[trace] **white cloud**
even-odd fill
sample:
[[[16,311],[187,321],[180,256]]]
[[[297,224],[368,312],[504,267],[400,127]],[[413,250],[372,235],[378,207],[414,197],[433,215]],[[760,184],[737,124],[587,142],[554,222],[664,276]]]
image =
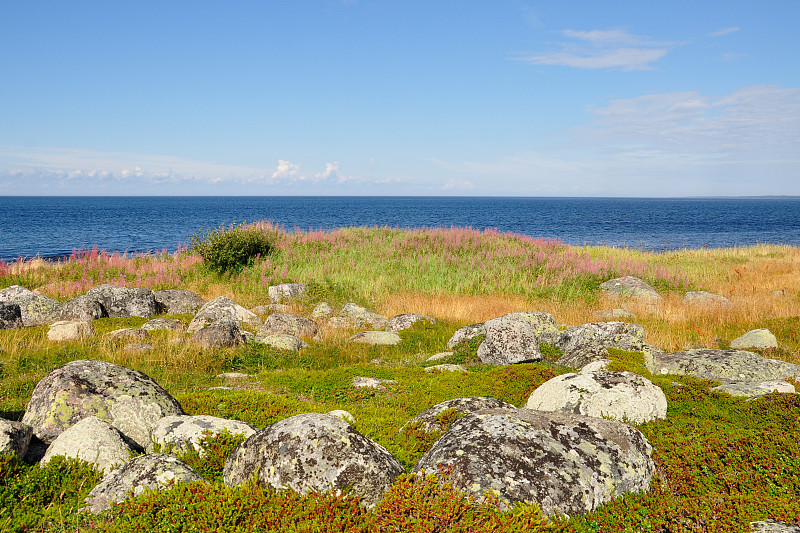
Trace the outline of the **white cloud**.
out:
[[[337,176],[337,172],[339,169],[339,162],[327,162],[326,165],[325,171],[315,174],[315,178],[318,180],[325,180],[331,178],[331,177],[336,178]]]
[[[726,27],[710,33],[707,35],[714,37],[724,36],[740,31],[741,27]]]
[[[442,186],[442,190],[474,190],[475,186],[470,180],[451,179]]]
[[[657,42],[645,37],[632,34],[622,29],[581,31],[577,30],[562,30],[561,34],[571,40],[556,43],[557,50],[533,54],[522,55],[518,59],[538,65],[563,66],[587,69],[616,69],[628,71],[649,69],[651,64],[665,56],[674,43]]]
[[[298,174],[300,166],[289,161],[285,160],[279,160],[277,168],[272,172],[271,177],[272,180],[284,180],[293,181],[306,179],[304,176],[299,176]]]

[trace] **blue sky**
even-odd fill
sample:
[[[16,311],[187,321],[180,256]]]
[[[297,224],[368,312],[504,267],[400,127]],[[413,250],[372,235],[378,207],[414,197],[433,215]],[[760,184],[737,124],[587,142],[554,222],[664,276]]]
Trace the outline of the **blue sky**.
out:
[[[800,1],[772,1],[452,1],[309,0],[246,2],[112,2],[100,1],[48,2],[32,0],[0,2],[0,195],[365,195],[621,196],[800,195]]]

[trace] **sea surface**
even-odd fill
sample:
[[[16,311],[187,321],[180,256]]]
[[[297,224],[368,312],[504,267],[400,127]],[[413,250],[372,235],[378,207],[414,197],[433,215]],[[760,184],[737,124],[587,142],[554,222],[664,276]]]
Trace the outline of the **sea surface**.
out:
[[[59,258],[69,256],[74,249],[97,247],[110,251],[139,252],[166,249],[171,252],[189,242],[190,236],[203,230],[231,224],[267,219],[282,225],[288,230],[329,229],[354,226],[384,226],[405,228],[467,226],[479,229],[491,228],[538,237],[557,239],[572,245],[603,245],[661,251],[687,248],[745,246],[761,243],[800,245],[800,198],[692,198],[670,199],[594,198],[434,197],[0,197],[0,259],[11,261],[21,257]]]

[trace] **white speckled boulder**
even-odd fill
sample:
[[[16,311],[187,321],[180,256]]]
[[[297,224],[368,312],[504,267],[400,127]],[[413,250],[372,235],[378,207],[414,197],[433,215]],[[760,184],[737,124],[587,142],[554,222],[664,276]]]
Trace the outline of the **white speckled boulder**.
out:
[[[63,304],[60,311],[60,320],[95,320],[107,316],[104,308],[98,301],[86,295],[80,295]]]
[[[557,376],[544,383],[531,393],[524,408],[535,410],[577,414],[594,417],[607,417],[622,421],[626,419],[637,424],[667,417],[667,399],[662,389],[640,375],[630,372],[597,371],[565,374]]]
[[[316,321],[324,321],[331,317],[333,313],[331,306],[326,302],[321,302],[313,309],[309,316],[310,319]]]
[[[232,453],[226,461],[224,471],[225,484],[229,486],[241,485],[257,472],[258,480],[276,489],[291,489],[302,494],[312,491],[340,491],[352,486],[352,491],[362,497],[361,503],[367,507],[372,507],[378,503],[398,475],[404,471],[397,459],[381,446],[360,433],[344,420],[328,414],[306,413],[282,420],[253,435]]]
[[[225,419],[207,415],[201,415],[193,416],[184,415],[163,417],[153,428],[152,437],[153,441],[147,446],[147,451],[152,453],[157,443],[163,450],[167,449],[171,452],[185,452],[191,449],[199,451],[201,457],[205,454],[200,445],[200,441],[207,433],[214,435],[226,430],[233,434],[242,434],[248,437],[252,435],[258,430],[254,427],[241,421]]]
[[[540,361],[542,357],[534,328],[529,321],[515,313],[495,318],[484,323],[486,338],[478,348],[477,355],[482,362],[493,365],[503,365],[533,361]]]
[[[457,398],[445,401],[430,407],[407,422],[400,430],[401,432],[407,426],[415,423],[419,421],[421,430],[429,432],[443,430],[438,418],[441,413],[449,409],[453,409],[462,415],[464,415],[474,412],[489,409],[516,409],[516,406],[507,402],[493,398],[485,397],[465,397],[463,398]]]
[[[385,327],[387,323],[386,317],[351,302],[344,305],[340,311],[338,316],[352,319],[358,328],[369,327],[376,329],[380,329]]]
[[[23,458],[27,451],[33,432],[33,428],[26,424],[20,422],[7,420],[0,418],[0,453],[15,453],[19,458]]]
[[[447,343],[447,349],[453,349],[458,344],[463,341],[468,340],[477,336],[486,334],[484,323],[478,323],[466,326],[465,326],[456,330]]]
[[[640,432],[629,425],[616,421],[575,415],[528,410],[493,409],[475,412],[456,421],[422,457],[411,471],[438,474],[440,467],[450,468],[452,472],[450,480],[456,488],[479,497],[483,494],[495,494],[506,504],[524,501],[538,502],[545,514],[563,513],[571,515],[591,512],[601,504],[625,493],[647,490],[656,467],[651,459],[652,446]]]
[[[58,321],[61,317],[62,304],[54,299],[38,294],[33,294],[16,298],[13,302],[20,306],[22,321],[25,326],[35,326],[49,324]]]
[[[187,333],[193,334],[209,324],[225,319],[234,321],[239,328],[248,329],[254,329],[261,325],[262,321],[257,315],[246,309],[227,297],[219,297],[210,301],[203,305],[190,323],[187,329]]]
[[[624,276],[624,277],[612,279],[600,284],[600,289],[607,293],[618,297],[654,303],[662,301],[662,298],[654,288],[639,278],[632,276]]]
[[[94,335],[94,327],[90,321],[86,320],[74,320],[70,321],[59,321],[54,323],[49,326],[47,335],[49,340],[56,342],[76,341]]]
[[[173,456],[166,454],[149,454],[137,457],[104,477],[102,481],[90,492],[85,501],[86,509],[93,514],[98,514],[111,508],[111,503],[121,503],[131,496],[138,496],[148,489],[161,490],[168,488],[179,482],[205,482],[193,469]]]
[[[646,358],[656,353],[664,352],[647,344],[644,340],[644,329],[636,323],[618,322],[602,322],[586,324],[570,328],[560,333],[557,344],[564,354],[557,362],[561,365],[580,368],[591,362],[608,358],[608,348],[644,352]]]
[[[109,284],[104,284],[87,291],[86,296],[100,303],[107,315],[112,318],[121,317],[149,317],[157,314],[157,305],[153,291],[145,288],[135,288],[121,287]]]
[[[781,522],[771,519],[766,520],[750,522],[751,533],[800,533],[800,526],[785,522]]]
[[[268,295],[272,303],[281,303],[288,300],[300,297],[307,292],[308,288],[307,284],[301,283],[283,283],[278,285],[268,287]]]
[[[262,344],[283,350],[294,351],[298,351],[311,346],[296,336],[285,334],[279,334],[263,336],[258,334],[254,337],[253,342]]]
[[[116,467],[129,461],[134,450],[125,441],[122,434],[115,428],[106,422],[94,416],[90,416],[81,420],[60,434],[50,445],[41,461],[42,465],[46,464],[54,457],[59,455],[78,459],[94,465],[99,471],[107,473]]]
[[[408,329],[418,322],[427,322],[431,324],[436,324],[437,321],[433,318],[425,315],[409,313],[411,314],[403,314],[394,316],[389,319],[386,327],[387,331],[400,331]]]
[[[759,349],[778,348],[777,338],[767,329],[762,328],[749,331],[743,335],[731,341],[730,346],[731,349]]]
[[[270,335],[285,334],[297,337],[305,337],[318,338],[319,332],[319,327],[317,323],[305,317],[287,313],[273,313],[265,320],[264,324],[258,327],[257,334],[265,337]]]
[[[165,416],[184,414],[178,402],[153,380],[141,372],[103,361],[78,360],[69,363],[51,372],[36,385],[22,421],[32,426],[37,437],[47,443],[51,443],[62,432],[88,416],[95,416],[109,423],[143,449],[150,441],[150,433],[158,420]]]

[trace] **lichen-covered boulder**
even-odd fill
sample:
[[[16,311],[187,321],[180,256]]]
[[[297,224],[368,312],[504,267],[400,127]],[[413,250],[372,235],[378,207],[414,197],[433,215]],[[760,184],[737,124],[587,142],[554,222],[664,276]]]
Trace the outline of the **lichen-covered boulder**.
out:
[[[60,320],[95,320],[107,316],[106,312],[102,305],[96,300],[84,294],[76,297],[63,304],[60,311]]]
[[[47,335],[49,340],[57,342],[75,341],[92,336],[95,332],[94,327],[90,321],[86,320],[73,320],[69,321],[57,321],[49,326]]]
[[[206,302],[203,298],[191,291],[176,289],[169,289],[154,292],[154,297],[157,303],[158,309],[168,314],[173,314],[196,313]]]
[[[122,434],[115,428],[106,422],[94,416],[88,416],[64,431],[51,443],[41,461],[42,465],[46,464],[54,457],[59,455],[78,459],[94,465],[99,471],[107,473],[116,467],[126,463],[130,460],[134,450],[125,440]]]
[[[36,326],[53,323],[60,320],[62,304],[54,299],[38,294],[33,294],[17,298],[12,302],[19,305],[24,326]]]
[[[796,389],[790,382],[778,380],[760,382],[754,381],[734,381],[726,382],[712,389],[716,391],[725,392],[733,396],[755,398],[775,392],[782,393],[797,393]]]
[[[333,315],[333,310],[330,305],[326,302],[321,302],[313,309],[308,318],[315,321],[323,321],[329,318]]]
[[[477,323],[475,324],[469,325],[458,329],[447,342],[447,348],[451,350],[458,344],[463,341],[482,335],[486,334],[484,323]]]
[[[688,305],[699,306],[725,308],[729,308],[733,306],[733,303],[726,297],[705,291],[689,291],[684,296],[683,302]]]
[[[141,329],[149,332],[152,331],[164,330],[181,332],[185,330],[185,325],[179,319],[157,318],[149,321],[142,325]]]
[[[157,314],[157,305],[153,291],[145,288],[134,288],[122,287],[109,284],[104,284],[88,290],[86,296],[100,303],[108,317],[114,318],[121,317],[149,317]]]
[[[486,338],[479,347],[477,353],[478,358],[484,363],[494,365],[502,365],[541,360],[542,356],[533,326],[526,320],[517,315],[513,314],[495,318],[484,323]]]
[[[257,472],[258,480],[275,489],[291,489],[302,494],[312,491],[341,491],[349,488],[362,498],[361,503],[367,507],[374,507],[390,487],[396,477],[404,471],[399,462],[386,449],[360,433],[344,420],[328,414],[305,413],[282,420],[251,436],[227,458],[224,469],[224,481],[227,486],[241,485]]]
[[[436,320],[434,318],[424,315],[411,313],[413,314],[403,314],[394,316],[387,322],[386,329],[389,331],[400,331],[408,329],[418,322],[423,321],[432,324],[436,324]]]
[[[5,302],[10,303],[20,298],[34,296],[36,293],[24,287],[17,285],[13,285],[0,290],[0,302]]]
[[[327,323],[327,327],[333,329],[351,329],[351,330],[359,328],[359,322],[349,317],[338,316],[334,316],[329,319]]]
[[[762,328],[749,331],[743,335],[735,339],[730,342],[730,348],[735,349],[741,349],[745,350],[749,348],[756,349],[762,349],[777,348],[778,346],[777,338],[767,329]]]
[[[297,337],[305,337],[318,338],[319,334],[319,327],[317,323],[307,318],[293,314],[283,313],[274,313],[269,316],[262,325],[257,328],[257,334],[265,337],[270,335],[285,334]]]
[[[159,490],[166,489],[180,482],[206,482],[194,470],[185,463],[170,455],[158,453],[138,456],[126,464],[106,475],[100,483],[90,492],[85,501],[86,510],[96,515],[111,508],[111,503],[121,503],[131,496],[139,496],[148,489]]]
[[[607,348],[612,348],[630,351],[640,351],[644,353],[646,358],[655,353],[664,353],[644,342],[644,330],[639,324],[619,322],[607,322],[591,323],[573,327],[561,332],[557,344],[565,354],[556,362],[561,365],[579,368],[593,361],[608,358],[609,354]]]
[[[208,324],[195,331],[190,339],[191,343],[204,348],[224,348],[235,347],[245,342],[244,337],[238,325],[234,320],[227,318],[223,318]]]
[[[14,329],[23,327],[22,315],[20,307],[18,304],[12,303],[0,302],[0,329]]]
[[[299,297],[306,293],[308,289],[307,284],[301,283],[283,283],[278,285],[268,287],[268,294],[272,303],[280,303],[284,301]]]
[[[525,501],[538,502],[544,514],[581,514],[593,511],[601,504],[626,493],[648,490],[655,468],[651,458],[652,446],[640,432],[629,425],[616,421],[570,414],[542,412],[525,409],[494,409],[474,412],[456,421],[422,457],[411,471],[437,474],[441,466],[451,470],[450,480],[456,488],[475,495],[492,494],[507,504]]]
[[[339,313],[339,316],[352,319],[357,325],[357,327],[371,327],[375,329],[380,329],[385,327],[387,323],[386,317],[353,303],[348,303],[343,306]]]
[[[386,331],[365,331],[356,334],[350,337],[348,341],[359,343],[374,345],[395,345],[401,343],[401,338],[397,333]]]
[[[554,317],[551,314],[543,312],[514,312],[503,316],[510,318],[519,318],[529,323],[533,329],[534,333],[538,340],[540,337],[554,334],[560,332]]]
[[[160,419],[153,429],[151,442],[146,449],[151,454],[158,445],[162,450],[170,453],[185,452],[195,449],[203,457],[205,452],[200,445],[200,441],[207,435],[215,435],[224,431],[234,434],[241,434],[248,438],[258,430],[254,427],[244,422],[205,415],[192,416],[183,415],[179,416],[170,416]]]
[[[639,278],[634,276],[624,276],[624,277],[612,279],[600,284],[600,289],[608,294],[625,299],[630,299],[643,301],[651,303],[656,303],[662,301],[662,298],[654,288]]]
[[[20,422],[7,420],[0,418],[0,453],[15,453],[21,459],[25,456],[33,433],[33,428],[29,425]]]
[[[210,301],[203,305],[188,326],[187,333],[193,334],[212,323],[225,319],[234,321],[239,328],[248,329],[254,329],[261,325],[262,321],[257,315],[246,309],[227,297],[219,297]]]
[[[64,431],[82,419],[93,415],[109,423],[143,449],[150,441],[150,433],[158,420],[166,416],[184,414],[178,402],[154,381],[143,373],[104,361],[78,360],[69,363],[51,372],[36,385],[22,421],[32,426],[37,437],[48,444]]]
[[[756,521],[750,523],[751,533],[800,533],[800,525],[796,525],[778,521],[769,518],[768,520]]]
[[[490,409],[517,409],[514,405],[504,401],[488,397],[463,397],[445,401],[435,405],[427,409],[410,420],[399,430],[402,431],[408,426],[415,423],[420,422],[419,429],[428,432],[443,430],[438,417],[445,411],[451,409],[455,410],[463,416],[470,413]]]
[[[270,346],[278,349],[292,351],[298,351],[302,349],[310,347],[311,346],[295,336],[286,334],[280,334],[264,336],[258,334],[254,337],[253,342]]]
[[[630,372],[597,371],[565,374],[554,377],[541,385],[531,393],[524,408],[535,410],[577,414],[593,417],[609,418],[636,423],[642,423],[666,417],[667,409],[667,399],[662,389],[640,375]]]
[[[738,350],[704,349],[693,349],[672,353],[655,355],[653,359],[645,362],[650,372],[655,375],[664,374],[690,375],[701,378],[723,381],[742,381],[761,382],[800,377],[800,365],[763,357],[756,353]]]

